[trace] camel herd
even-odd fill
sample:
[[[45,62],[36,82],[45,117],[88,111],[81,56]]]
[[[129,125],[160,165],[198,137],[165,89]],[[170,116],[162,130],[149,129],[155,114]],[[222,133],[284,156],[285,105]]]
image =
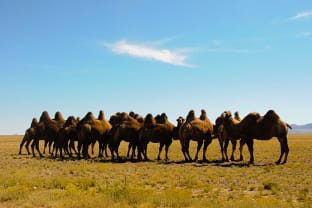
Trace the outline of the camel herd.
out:
[[[60,112],[56,112],[53,120],[45,110],[41,115],[40,119],[33,118],[31,125],[26,131],[20,145],[19,155],[21,154],[22,146],[26,147],[28,154],[30,154],[29,147],[30,143],[33,156],[36,156],[35,149],[42,158],[43,156],[39,148],[39,141],[44,140],[44,146],[43,153],[45,153],[46,147],[49,146],[49,153],[54,157],[64,157],[63,153],[67,155],[71,158],[90,158],[89,151],[90,145],[94,154],[93,146],[98,142],[98,157],[108,157],[107,146],[111,154],[111,160],[120,160],[119,149],[121,141],[129,142],[127,157],[139,160],[148,160],[147,148],[149,142],[159,143],[159,152],[157,158],[159,161],[163,147],[165,147],[165,159],[168,160],[168,150],[173,140],[179,140],[181,145],[181,150],[186,161],[196,161],[200,150],[203,144],[203,161],[206,161],[206,151],[208,146],[214,138],[218,138],[222,157],[222,161],[229,161],[227,150],[230,141],[232,144],[232,151],[230,160],[234,161],[234,153],[237,141],[240,141],[240,160],[244,160],[242,152],[244,144],[247,144],[250,155],[249,163],[254,163],[253,144],[253,139],[268,140],[276,136],[280,144],[281,150],[280,156],[276,163],[286,163],[289,151],[287,140],[288,128],[292,128],[287,123],[281,120],[277,113],[270,109],[263,117],[258,113],[250,113],[241,120],[237,112],[233,118],[231,112],[227,111],[223,112],[216,120],[214,124],[209,120],[205,110],[201,110],[201,117],[196,117],[194,110],[190,110],[185,119],[181,116],[176,119],[177,125],[172,124],[165,113],[155,116],[148,114],[144,117],[132,112],[128,113],[122,112],[118,112],[111,116],[109,120],[106,119],[103,111],[100,111],[97,119],[90,111],[81,119],[69,115],[66,121]],[[190,155],[189,150],[190,140],[197,141],[197,148],[194,160]]]

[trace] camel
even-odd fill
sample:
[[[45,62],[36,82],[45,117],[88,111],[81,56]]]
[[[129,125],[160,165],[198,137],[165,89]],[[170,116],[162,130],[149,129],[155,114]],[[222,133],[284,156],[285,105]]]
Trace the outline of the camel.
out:
[[[108,140],[108,135],[112,127],[110,123],[105,119],[104,112],[101,110],[99,113],[98,119],[97,119],[93,116],[92,112],[88,112],[84,118],[79,122],[77,126],[78,132],[78,158],[80,158],[81,147],[82,149],[83,157],[86,158],[90,158],[90,155],[88,153],[88,148],[90,144],[95,142],[98,141],[99,145],[99,152],[98,156],[101,157],[105,147]]]
[[[276,112],[270,109],[263,117],[258,113],[249,113],[240,123],[235,123],[231,117],[230,111],[225,113],[224,125],[228,132],[235,132],[241,135],[242,140],[241,147],[245,143],[247,144],[250,155],[249,163],[252,164],[254,163],[253,146],[253,139],[264,140],[269,140],[274,137],[278,137],[277,138],[279,142],[281,151],[279,158],[276,162],[276,164],[280,164],[284,155],[284,159],[282,164],[286,163],[289,151],[287,136],[289,127],[291,130],[291,126],[282,120],[280,118]]]
[[[38,122],[37,118],[33,118],[31,124],[30,128],[28,128],[25,132],[24,136],[20,144],[19,154],[22,154],[22,148],[24,144],[28,154],[30,154],[29,147],[29,145],[32,140],[35,136],[35,129],[38,124]]]
[[[198,145],[197,146],[197,151],[194,160],[196,161],[198,158],[198,154],[201,148],[203,143],[204,143],[203,152],[203,161],[206,161],[206,152],[208,145],[212,142],[213,127],[212,123],[210,121],[206,115],[206,114],[205,110],[202,110],[202,114],[201,114],[200,118],[196,118],[194,110],[190,110],[186,118],[186,120],[182,125],[180,129],[180,132],[182,152],[184,156],[186,161],[192,161],[192,159],[189,153],[189,146],[190,140],[197,141]]]
[[[111,117],[110,121],[114,124],[110,132],[109,139],[109,147],[111,154],[111,158],[112,162],[115,158],[115,154],[113,153],[116,153],[118,161],[119,160],[121,159],[119,155],[119,146],[122,140],[129,142],[128,151],[127,157],[128,156],[129,156],[130,149],[132,149],[131,159],[135,158],[134,157],[140,130],[144,123],[140,123],[136,116],[132,115],[131,116],[124,112],[123,113],[119,113]]]
[[[232,161],[234,161],[234,153],[236,148],[237,142],[240,138],[241,137],[236,137],[229,133],[224,126],[223,122],[225,114],[223,113],[218,117],[215,122],[216,123],[214,127],[215,134],[217,135],[221,149],[222,161],[229,161],[227,152],[227,148],[230,140],[232,144],[232,151],[230,159]],[[236,123],[240,121],[240,118],[238,112],[235,112],[235,116],[234,121]],[[240,158],[242,158],[242,152],[240,152],[241,156]]]
[[[184,124],[185,120],[182,116],[180,116],[176,119],[177,123],[177,125],[178,126],[174,127],[173,132],[173,140],[181,140],[180,135],[180,130],[182,125]]]
[[[49,153],[52,153],[51,148],[52,143],[55,141],[58,135],[59,131],[63,126],[65,122],[60,112],[56,112],[55,117],[54,119],[51,119],[47,111],[44,111],[41,115],[38,125],[35,128],[35,136],[33,141],[31,145],[33,156],[35,157],[34,147],[38,152],[41,158],[42,157],[43,157],[39,149],[39,140],[43,138],[45,139],[45,142],[44,153],[47,143],[49,143]]]
[[[169,148],[172,142],[173,132],[173,131],[175,127],[171,122],[169,122],[167,115],[164,113],[160,114],[162,115],[158,115],[154,118],[153,118],[152,114],[147,114],[144,120],[144,125],[141,130],[139,136],[140,145],[139,152],[139,159],[141,159],[141,154],[143,154],[145,160],[148,160],[147,151],[147,147],[149,142],[155,143],[159,143],[160,144],[157,159],[158,160],[162,159],[160,157],[163,148],[165,145],[165,159],[167,160],[169,159],[168,154]]]
[[[69,116],[66,121],[63,127],[60,131],[58,137],[55,142],[55,155],[53,156],[57,157],[57,152],[60,151],[60,157],[63,158],[62,150],[71,157],[72,157],[72,148],[77,154],[77,152],[74,146],[74,141],[77,140],[78,135],[77,130],[77,126],[78,120],[76,120],[74,116]]]

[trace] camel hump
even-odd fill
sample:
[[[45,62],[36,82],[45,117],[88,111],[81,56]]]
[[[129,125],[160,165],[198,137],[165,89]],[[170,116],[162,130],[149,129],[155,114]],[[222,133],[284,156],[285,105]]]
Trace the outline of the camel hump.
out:
[[[195,111],[194,110],[190,110],[187,115],[186,120],[186,122],[190,122],[194,120],[195,120],[196,116],[195,118]]]
[[[57,111],[55,114],[54,120],[59,121],[64,121],[64,119],[61,113],[62,112]]]
[[[279,115],[273,110],[269,110],[264,116],[264,119],[267,119],[272,121],[276,121],[280,119]]]
[[[104,112],[101,110],[99,112],[98,120],[104,120],[105,118]]]
[[[150,127],[154,126],[156,122],[152,115],[153,114],[148,113],[150,114],[147,114],[144,120],[144,126],[149,127]]]
[[[208,117],[206,112],[203,108],[201,111],[200,120],[208,120]]]
[[[84,118],[87,120],[95,119],[94,118],[94,116],[92,112],[88,112]]]
[[[238,111],[237,110],[234,114],[234,119],[238,121],[241,121],[241,119]]]
[[[47,111],[43,111],[40,117],[39,122],[48,121],[46,120],[51,120],[50,116]]]
[[[37,118],[33,118],[31,123],[31,127],[29,128],[32,128],[36,126],[37,126],[38,122]]]
[[[159,113],[155,118],[156,122],[161,124],[165,124],[168,120],[168,118],[166,114],[164,113],[163,112],[160,116]]]

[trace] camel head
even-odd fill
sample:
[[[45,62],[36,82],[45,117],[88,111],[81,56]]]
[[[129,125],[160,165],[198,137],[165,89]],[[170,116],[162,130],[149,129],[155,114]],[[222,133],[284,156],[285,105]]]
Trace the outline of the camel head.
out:
[[[183,117],[179,116],[176,120],[177,122],[177,126],[180,126],[184,123],[185,119]]]

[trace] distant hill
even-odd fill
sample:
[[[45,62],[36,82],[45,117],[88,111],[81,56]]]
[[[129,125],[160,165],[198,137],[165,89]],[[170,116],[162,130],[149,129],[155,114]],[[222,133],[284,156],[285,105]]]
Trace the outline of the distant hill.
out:
[[[291,133],[312,133],[312,123],[307,124],[303,125],[291,124],[292,129],[288,132]]]

